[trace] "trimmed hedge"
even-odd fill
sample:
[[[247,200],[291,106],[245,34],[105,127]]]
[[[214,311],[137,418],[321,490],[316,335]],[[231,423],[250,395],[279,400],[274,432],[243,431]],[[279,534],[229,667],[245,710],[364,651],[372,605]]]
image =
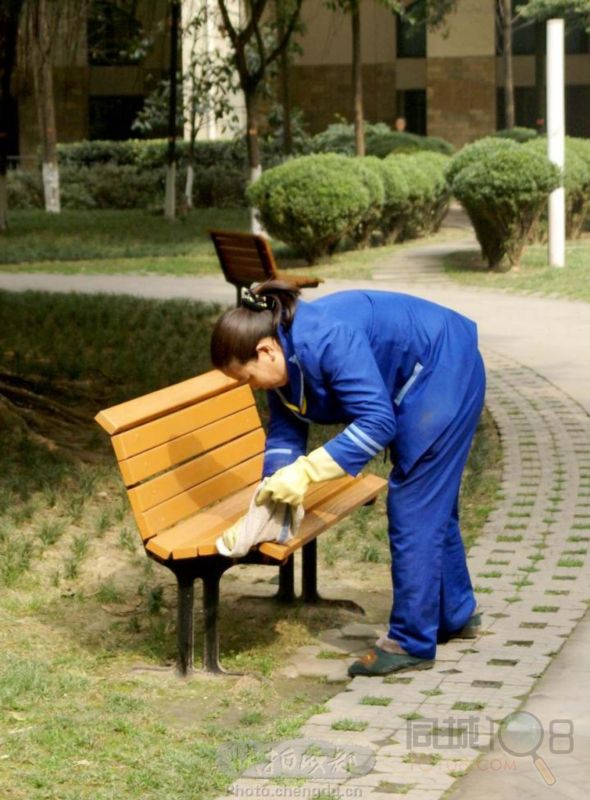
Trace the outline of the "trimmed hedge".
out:
[[[134,165],[107,163],[85,167],[61,166],[60,171],[60,182],[62,206],[69,209],[102,209],[157,208],[163,205],[165,186],[165,172],[163,168],[141,169]],[[229,167],[203,167],[196,168],[194,179],[193,200],[195,206],[206,207],[232,207],[245,205],[246,171]],[[8,200],[10,208],[19,209],[43,208],[43,191],[41,173],[16,170],[8,172]],[[177,198],[179,203],[183,203],[186,169],[181,167],[177,173]]]
[[[261,221],[271,235],[295,247],[311,265],[322,255],[332,252],[342,238],[352,233],[366,217],[373,200],[365,179],[349,158],[333,154],[305,156],[288,162],[265,172],[258,181],[249,187],[246,194],[249,202],[259,210]]]
[[[409,133],[393,131],[386,123],[369,124],[365,122],[365,144],[366,154],[383,158],[394,152],[414,153],[420,151],[431,151],[449,155],[454,152],[453,146],[448,142],[437,137],[421,136]],[[335,152],[341,154],[355,156],[355,142],[354,125],[345,123],[337,123],[330,126],[324,131],[312,137],[310,145],[313,151],[317,153]]]
[[[539,135],[535,129],[524,127],[519,127],[517,126],[512,128],[500,130],[491,135],[496,138],[504,138],[512,140],[518,143],[525,143],[532,140],[537,139]]]
[[[453,193],[461,202],[469,215],[485,258],[491,268],[497,267],[506,256],[511,264],[516,264],[534,228],[547,204],[548,195],[559,183],[559,171],[545,156],[507,140],[497,139],[490,137],[468,146],[456,156],[447,171],[447,176],[452,175],[451,188]],[[461,162],[461,168],[457,169],[457,161]]]

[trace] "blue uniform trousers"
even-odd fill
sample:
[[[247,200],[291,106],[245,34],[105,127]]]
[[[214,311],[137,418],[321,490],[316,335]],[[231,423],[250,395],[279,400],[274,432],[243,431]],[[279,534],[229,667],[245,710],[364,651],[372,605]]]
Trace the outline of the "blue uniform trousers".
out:
[[[458,500],[461,478],[483,405],[485,389],[485,372],[480,356],[469,379],[469,386],[461,412],[429,449],[406,474],[397,466],[390,473],[388,499],[389,536],[392,556],[393,602],[388,635],[413,656],[431,659],[435,657],[437,636],[458,630],[466,623],[476,606],[459,527]]]

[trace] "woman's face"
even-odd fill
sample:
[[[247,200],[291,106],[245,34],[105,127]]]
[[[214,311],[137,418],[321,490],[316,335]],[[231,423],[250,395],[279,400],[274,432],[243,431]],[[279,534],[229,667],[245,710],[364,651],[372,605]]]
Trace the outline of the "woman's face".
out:
[[[257,357],[246,362],[242,363],[234,359],[223,372],[230,377],[240,381],[247,381],[252,389],[274,389],[286,385],[288,381],[288,376],[285,357],[279,342],[272,338],[266,337],[257,344]]]

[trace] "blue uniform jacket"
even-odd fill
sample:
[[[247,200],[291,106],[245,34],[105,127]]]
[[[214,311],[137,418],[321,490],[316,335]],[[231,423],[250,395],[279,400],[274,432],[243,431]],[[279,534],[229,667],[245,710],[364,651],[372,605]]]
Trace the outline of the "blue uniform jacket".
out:
[[[385,448],[390,447],[392,459],[406,474],[461,411],[466,389],[477,359],[477,331],[472,321],[449,309],[409,295],[375,291],[347,291],[333,294],[311,302],[299,301],[290,330],[279,328],[279,338],[286,357],[289,380],[285,387],[268,392],[270,415],[263,472],[266,477],[306,452],[308,423],[344,423],[347,427],[323,446],[348,474],[356,475],[369,460]]]

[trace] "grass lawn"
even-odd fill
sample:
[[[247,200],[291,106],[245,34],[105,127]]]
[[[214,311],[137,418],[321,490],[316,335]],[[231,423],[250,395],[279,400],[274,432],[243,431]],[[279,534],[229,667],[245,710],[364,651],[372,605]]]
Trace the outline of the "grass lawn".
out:
[[[227,667],[245,672],[245,677],[224,679],[197,677],[186,683],[156,669],[173,661],[175,653],[175,587],[171,573],[145,557],[106,436],[91,420],[99,409],[133,395],[170,384],[208,368],[207,339],[218,310],[215,306],[179,301],[156,302],[132,298],[0,293],[0,437],[4,462],[0,478],[0,780],[0,797],[7,800],[145,800],[209,798],[225,792],[232,779],[257,758],[257,746],[297,735],[300,725],[340,688],[320,680],[283,678],[278,670],[299,645],[318,643],[324,630],[352,618],[347,612],[256,603],[237,599],[251,587],[271,594],[277,571],[266,567],[237,567],[224,576],[221,607],[221,659]],[[389,558],[383,497],[374,507],[363,509],[320,538],[320,588],[329,596],[351,597],[366,606],[371,620],[385,620],[389,601]],[[478,533],[499,489],[500,443],[493,424],[486,414],[472,451],[463,490],[463,527],[468,542]],[[332,431],[316,427],[312,446],[326,440]],[[376,458],[370,468],[386,475],[387,465]],[[203,615],[196,613],[196,636],[199,649]]]
[[[9,229],[0,236],[0,271],[111,274],[125,273],[191,275],[220,275],[220,266],[207,233],[209,228],[249,230],[249,211],[244,209],[198,209],[170,224],[161,214],[141,210],[121,211],[65,211],[58,215],[49,215],[41,211],[21,211],[11,213]],[[347,278],[370,279],[373,269],[401,248],[416,245],[415,240],[401,244],[364,250],[340,252],[310,267],[282,243],[272,243],[280,267],[308,274],[313,273],[325,278]],[[465,236],[464,232],[447,230],[432,237],[420,240],[421,244]]]
[[[566,243],[566,267],[562,269],[549,267],[547,261],[547,247],[539,245],[532,246],[526,249],[519,268],[503,272],[496,270],[489,270],[483,262],[480,254],[461,252],[445,257],[444,267],[447,275],[461,284],[499,290],[505,290],[522,293],[533,293],[563,297],[590,302],[590,234],[585,234],[582,239]]]

